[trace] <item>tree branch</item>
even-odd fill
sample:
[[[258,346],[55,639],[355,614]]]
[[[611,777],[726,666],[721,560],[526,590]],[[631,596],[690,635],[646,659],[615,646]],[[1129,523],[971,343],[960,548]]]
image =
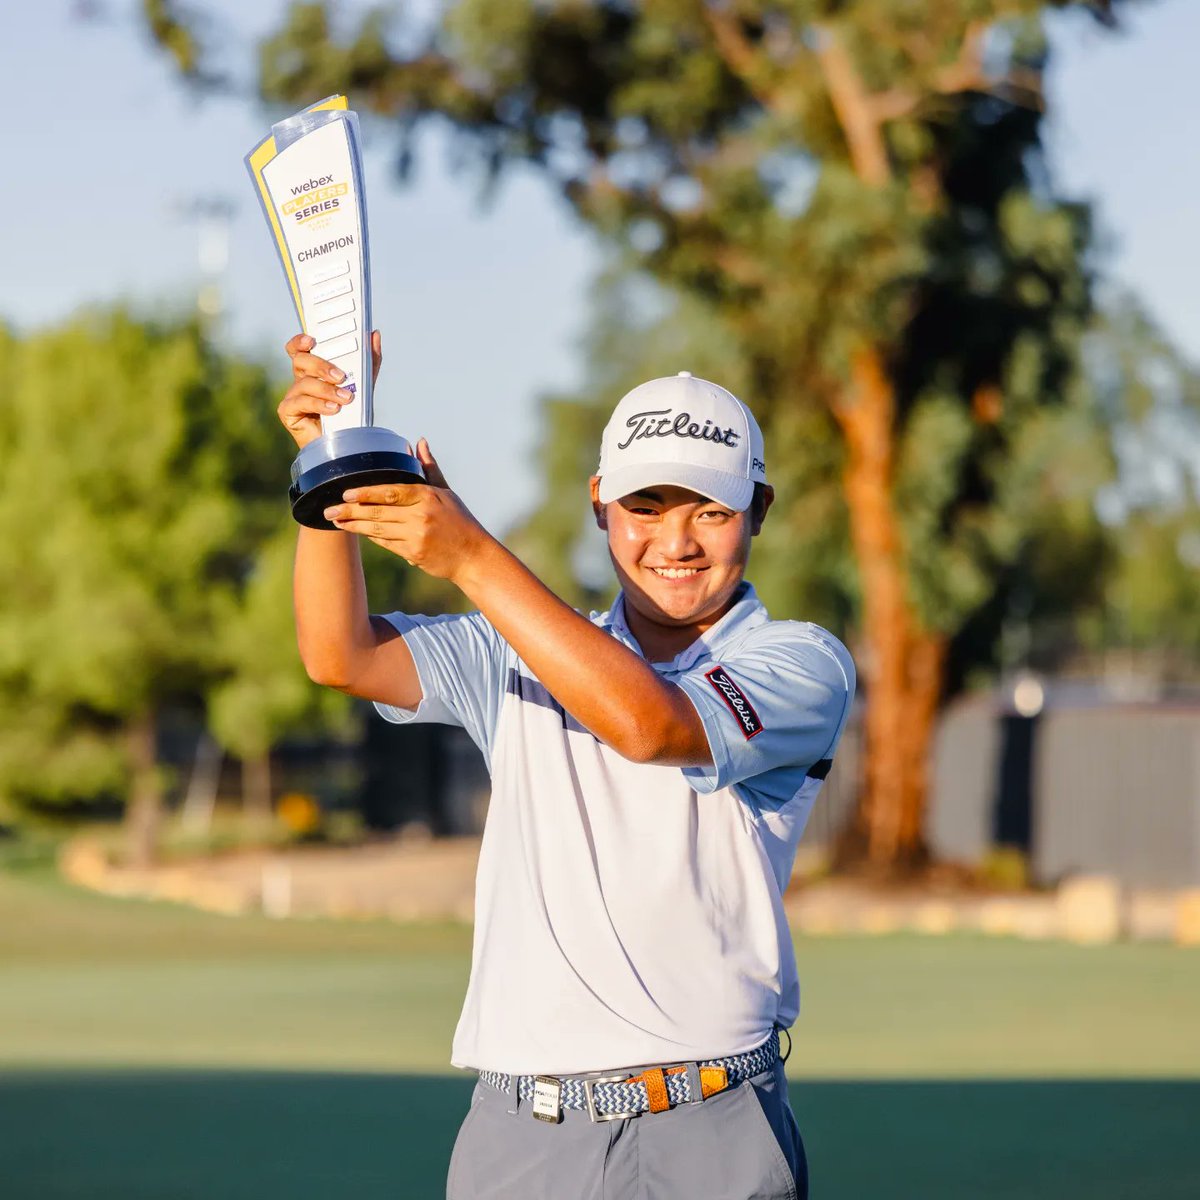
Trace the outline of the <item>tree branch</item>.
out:
[[[706,22],[711,30],[718,53],[729,70],[768,111],[778,111],[780,107],[779,91],[766,82],[760,57],[746,37],[737,19],[728,9],[705,4],[703,10]]]
[[[984,90],[989,82],[983,63],[983,45],[987,30],[987,24],[977,20],[968,24],[960,52],[955,61],[934,72],[933,77],[934,90],[941,94],[954,94],[972,90]]]
[[[818,27],[817,59],[824,73],[833,107],[846,137],[855,170],[864,181],[880,187],[893,176],[882,129],[887,123],[905,118],[920,109],[932,96],[960,95],[972,91],[996,95],[1011,103],[1040,109],[1045,105],[1040,71],[1015,67],[1002,77],[990,77],[984,65],[984,43],[988,30],[987,22],[975,21],[968,25],[960,53],[955,61],[933,71],[928,91],[899,88],[873,93],[866,91],[847,50],[833,29],[827,26]]]
[[[831,101],[846,138],[855,171],[863,181],[874,186],[883,186],[891,180],[892,172],[882,131],[883,122],[875,110],[875,98],[866,91],[845,47],[832,29],[823,26],[816,29],[817,41],[816,58],[824,74]]]

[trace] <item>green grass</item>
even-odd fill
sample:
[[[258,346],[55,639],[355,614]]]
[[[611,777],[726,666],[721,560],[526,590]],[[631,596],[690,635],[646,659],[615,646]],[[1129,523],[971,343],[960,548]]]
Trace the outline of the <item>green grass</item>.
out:
[[[72,1066],[321,1069],[340,1071],[448,1071],[449,1037],[467,975],[471,932],[463,926],[396,926],[385,923],[275,922],[261,917],[223,918],[175,906],[89,896],[45,879],[0,877],[0,1067]]]
[[[381,1072],[450,1072],[447,1055],[469,967],[470,931],[465,926],[222,918],[176,906],[102,898],[66,888],[45,874],[0,875],[0,1066],[218,1067]],[[794,1078],[1117,1077],[1200,1077],[1200,953],[1147,944],[1086,948],[1003,939],[891,937],[886,939],[814,938],[798,944],[804,997],[791,1065]]]
[[[472,1081],[447,1067],[449,1044],[466,980],[471,932],[462,926],[222,918],[173,906],[103,899],[67,888],[44,872],[0,873],[0,1195],[6,1200],[120,1200],[435,1196]],[[789,1067],[795,1106],[808,1142],[817,1196],[1016,1199],[1200,1196],[1200,1025],[1200,954],[1152,944],[1081,948],[1006,940],[805,938],[798,947],[806,998]]]

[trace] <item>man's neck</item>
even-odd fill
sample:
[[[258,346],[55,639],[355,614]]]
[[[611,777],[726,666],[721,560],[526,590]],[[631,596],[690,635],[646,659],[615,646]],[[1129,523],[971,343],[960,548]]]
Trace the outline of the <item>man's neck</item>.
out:
[[[646,661],[652,663],[670,662],[690,646],[724,617],[736,602],[739,593],[735,593],[719,611],[695,623],[684,625],[663,625],[642,614],[624,597],[622,601],[625,621],[630,633],[638,644]]]

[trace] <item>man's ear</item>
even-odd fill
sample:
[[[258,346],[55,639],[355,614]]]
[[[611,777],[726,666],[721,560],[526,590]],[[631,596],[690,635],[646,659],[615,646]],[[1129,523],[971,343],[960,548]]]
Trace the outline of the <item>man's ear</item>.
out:
[[[607,519],[606,506],[600,501],[599,494],[600,478],[597,474],[590,478],[589,484],[593,511],[597,526],[602,530],[607,531]]]
[[[757,536],[760,532],[767,513],[773,503],[775,496],[774,488],[768,484],[756,485],[756,492],[751,507],[751,536]]]

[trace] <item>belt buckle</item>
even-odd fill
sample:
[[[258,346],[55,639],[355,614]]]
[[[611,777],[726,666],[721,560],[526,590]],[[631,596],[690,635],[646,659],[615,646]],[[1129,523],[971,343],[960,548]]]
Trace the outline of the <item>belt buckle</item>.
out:
[[[632,1078],[628,1072],[583,1079],[583,1085],[587,1109],[590,1119],[595,1123],[635,1117],[641,1115],[642,1110],[623,1111],[602,1114],[598,1112],[595,1104],[594,1093],[595,1085],[607,1083],[623,1083]]]

